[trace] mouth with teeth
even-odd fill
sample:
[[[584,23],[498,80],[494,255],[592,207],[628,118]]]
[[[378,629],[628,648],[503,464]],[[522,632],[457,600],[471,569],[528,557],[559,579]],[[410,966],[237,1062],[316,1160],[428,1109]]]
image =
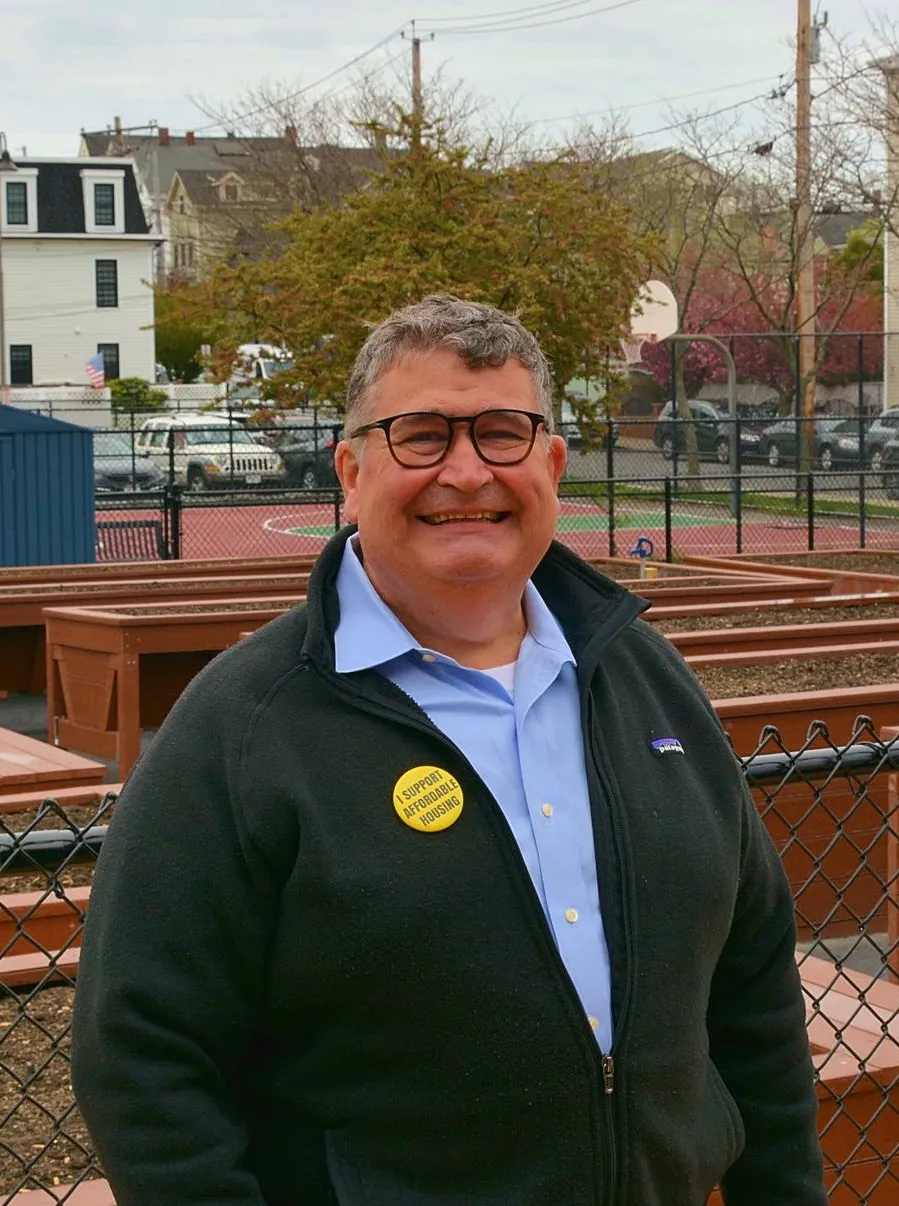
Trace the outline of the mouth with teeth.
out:
[[[482,511],[467,513],[451,513],[453,512],[418,516],[422,521],[433,526],[440,526],[451,523],[470,522],[499,523],[507,517],[509,513],[505,511]]]

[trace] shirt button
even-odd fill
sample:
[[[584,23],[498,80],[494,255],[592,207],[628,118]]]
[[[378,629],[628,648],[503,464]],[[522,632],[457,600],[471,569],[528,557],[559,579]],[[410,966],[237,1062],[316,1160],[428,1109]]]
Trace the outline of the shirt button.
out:
[[[591,1028],[594,1032],[598,1031],[600,1023],[599,1024],[599,1019],[591,1015],[588,1019],[589,1024]]]
[[[571,908],[565,911],[565,919],[568,923],[573,924],[577,922],[579,917],[578,910]]]
[[[549,817],[553,816],[554,809],[552,805],[548,803],[544,803],[541,807],[541,810],[544,816]]]
[[[422,656],[422,661],[426,663],[432,663],[436,661],[435,655],[428,653],[424,653]]]

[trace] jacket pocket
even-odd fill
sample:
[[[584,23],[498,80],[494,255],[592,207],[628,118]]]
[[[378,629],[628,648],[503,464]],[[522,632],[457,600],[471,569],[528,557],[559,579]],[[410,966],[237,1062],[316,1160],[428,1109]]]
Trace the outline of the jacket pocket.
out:
[[[728,1133],[728,1142],[725,1154],[725,1164],[717,1175],[722,1175],[742,1154],[745,1144],[745,1126],[737,1105],[713,1062],[709,1059],[707,1064],[708,1070],[708,1096],[713,1108],[724,1118]]]

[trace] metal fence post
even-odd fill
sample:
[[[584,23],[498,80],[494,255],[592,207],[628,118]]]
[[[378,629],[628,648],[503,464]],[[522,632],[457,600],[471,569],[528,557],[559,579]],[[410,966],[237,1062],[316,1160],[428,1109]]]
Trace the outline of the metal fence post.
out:
[[[807,532],[807,545],[808,551],[814,551],[815,545],[814,491],[814,474],[810,471],[806,476]]]
[[[169,492],[170,528],[170,558],[180,561],[182,554],[182,514],[183,510],[181,496],[181,488],[179,484],[173,483]]]
[[[859,439],[859,543],[861,548],[866,548],[866,486],[867,482],[866,429],[865,399],[863,385],[864,357],[864,333],[858,333],[857,340],[858,407]]]
[[[612,430],[610,420],[607,430],[606,443],[606,477],[607,499],[607,529],[609,557],[615,557],[615,487]]]
[[[665,558],[667,562],[671,562],[673,558],[672,541],[672,502],[671,479],[666,476],[664,480],[664,504],[665,526]]]

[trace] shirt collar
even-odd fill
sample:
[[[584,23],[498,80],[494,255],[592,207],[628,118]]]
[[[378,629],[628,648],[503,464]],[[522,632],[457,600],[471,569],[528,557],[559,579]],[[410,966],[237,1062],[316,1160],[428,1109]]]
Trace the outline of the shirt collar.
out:
[[[425,651],[380,597],[367,576],[357,553],[358,536],[354,536],[345,544],[336,583],[339,606],[339,620],[334,636],[335,668],[338,673],[350,673],[374,668],[409,653]],[[574,662],[574,657],[558,622],[530,580],[526,585],[524,599],[528,630],[525,640],[532,640],[560,662]],[[438,652],[437,657],[453,661]]]

